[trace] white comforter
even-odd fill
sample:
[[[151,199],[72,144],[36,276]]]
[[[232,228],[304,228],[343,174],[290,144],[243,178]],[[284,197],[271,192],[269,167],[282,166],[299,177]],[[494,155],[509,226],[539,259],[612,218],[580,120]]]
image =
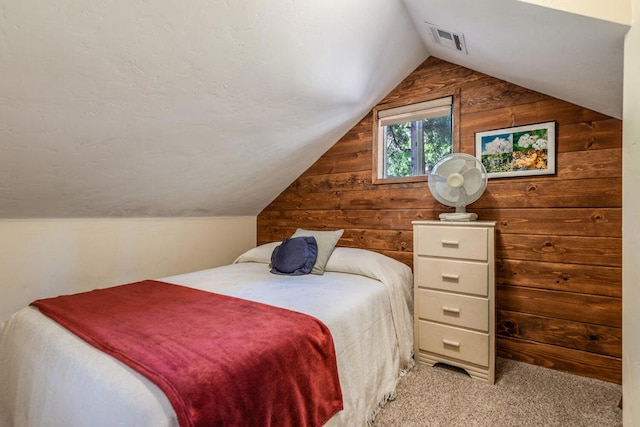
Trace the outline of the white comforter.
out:
[[[394,395],[397,382],[404,371],[412,365],[412,271],[405,265],[376,253],[356,249],[336,248],[328,262],[325,275],[277,276],[268,272],[269,257],[275,244],[268,244],[248,251],[232,265],[161,279],[168,282],[262,302],[306,313],[323,321],[331,331],[334,341],[345,408],[329,421],[328,426],[361,426],[372,420],[382,404]],[[15,314],[3,325],[0,340],[0,421],[9,426],[121,426],[142,427],[177,426],[177,420],[169,402],[161,391],[143,376],[91,346],[33,308],[25,308]]]

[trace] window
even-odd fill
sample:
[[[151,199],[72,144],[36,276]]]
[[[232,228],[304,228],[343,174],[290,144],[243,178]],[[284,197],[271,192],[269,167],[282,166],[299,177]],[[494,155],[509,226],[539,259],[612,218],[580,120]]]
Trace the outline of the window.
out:
[[[453,96],[384,110],[374,110],[377,120],[374,131],[374,139],[376,158],[376,165],[373,182],[389,182],[425,180],[431,169],[440,158],[453,152],[453,109]]]

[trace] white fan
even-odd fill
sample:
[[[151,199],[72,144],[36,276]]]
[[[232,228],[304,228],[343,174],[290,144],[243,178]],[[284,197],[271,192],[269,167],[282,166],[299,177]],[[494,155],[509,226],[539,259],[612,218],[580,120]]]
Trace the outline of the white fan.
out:
[[[483,165],[476,157],[462,153],[455,153],[443,157],[433,167],[428,177],[429,189],[436,200],[445,205],[455,207],[455,213],[446,213],[440,214],[440,219],[446,221],[472,221],[477,219],[476,213],[466,213],[466,206],[477,200],[483,193],[486,188],[488,178],[487,173]]]

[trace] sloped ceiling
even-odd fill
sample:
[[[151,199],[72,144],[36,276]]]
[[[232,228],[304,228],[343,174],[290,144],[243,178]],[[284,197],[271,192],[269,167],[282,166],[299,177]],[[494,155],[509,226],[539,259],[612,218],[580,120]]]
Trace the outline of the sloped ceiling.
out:
[[[404,0],[415,25],[431,54],[440,58],[569,102],[618,118],[622,118],[623,69],[624,38],[629,26],[512,0],[486,0],[480,1],[458,0]],[[428,29],[427,22],[450,31],[463,33],[468,51],[467,55],[435,43]]]
[[[622,53],[624,26],[509,0],[466,1],[456,0],[381,0],[261,2],[257,0],[180,2],[169,0],[68,0],[53,2],[42,0],[0,0],[0,218],[132,217],[256,215],[430,54],[620,118],[622,105]],[[469,55],[463,56],[433,44],[424,26],[424,20],[465,34]]]

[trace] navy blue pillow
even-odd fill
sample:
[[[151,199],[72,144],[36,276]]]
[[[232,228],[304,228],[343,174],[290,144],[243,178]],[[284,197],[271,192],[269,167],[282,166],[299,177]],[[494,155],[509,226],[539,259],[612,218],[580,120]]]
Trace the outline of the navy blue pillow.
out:
[[[274,250],[271,257],[271,273],[286,275],[301,275],[310,273],[317,259],[318,249],[316,239],[312,236],[305,236],[303,237],[287,238],[278,246]]]

